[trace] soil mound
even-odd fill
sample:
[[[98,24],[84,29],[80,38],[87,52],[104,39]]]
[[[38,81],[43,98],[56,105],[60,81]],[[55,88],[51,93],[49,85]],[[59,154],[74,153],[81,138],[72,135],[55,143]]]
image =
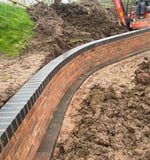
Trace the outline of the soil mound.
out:
[[[32,19],[36,22],[35,28],[36,34],[33,43],[32,47],[32,51],[38,52],[42,52],[47,55],[46,59],[45,63],[61,54],[70,49],[81,44],[94,40],[110,36],[116,34],[121,33],[126,31],[116,23],[112,21],[110,17],[109,12],[101,7],[98,1],[95,0],[93,1],[82,0],[80,3],[70,3],[66,4],[60,3],[55,3],[50,6],[42,3],[39,3],[28,9],[29,14],[30,14]]]
[[[128,160],[126,159],[135,160],[148,160],[150,157],[150,125],[149,123],[150,107],[149,108],[150,102],[149,100],[150,96],[150,76],[148,82],[146,77],[150,75],[150,61],[146,58],[139,66],[139,68],[135,72],[135,81],[136,85],[131,88],[128,86],[120,86],[122,90],[117,90],[112,86],[107,87],[109,88],[104,88],[99,85],[92,87],[88,96],[82,103],[82,107],[76,115],[76,116],[80,117],[76,126],[69,137],[64,141],[60,141],[57,145],[57,151],[55,155],[52,160],[67,160],[71,159],[73,160],[80,159],[84,160],[88,159],[97,160],[106,160],[110,159],[115,160]],[[146,76],[139,76],[141,73]]]
[[[47,55],[48,51],[50,55],[51,55],[49,60],[53,59],[54,58],[60,54],[62,49],[65,44],[65,39],[62,32],[63,32],[63,26],[62,28],[63,22],[63,21],[52,8],[43,3],[39,3],[34,6],[28,9],[28,11],[31,16],[31,17],[35,22],[35,36],[32,42],[32,46],[30,47],[28,51],[30,51],[30,50],[35,53],[38,52],[40,52]]]
[[[67,26],[72,26],[77,30],[78,34],[78,36],[82,39],[83,34],[85,37],[87,33],[91,39],[92,40],[98,39],[115,34],[119,33],[119,31],[120,27],[118,25],[111,21],[109,17],[110,17],[104,8],[102,8],[98,1],[92,1],[90,2],[86,0],[82,0],[80,3],[80,4],[75,3],[67,4],[52,5],[52,6],[60,17],[64,20],[64,25]],[[71,35],[74,37],[76,37],[77,33],[74,34],[76,35]],[[84,34],[85,31],[85,35]]]
[[[150,85],[150,59],[149,61],[146,57],[144,62],[139,65],[139,69],[137,71],[136,69],[135,75],[136,73],[135,80],[137,82],[137,86],[138,84],[145,85]]]

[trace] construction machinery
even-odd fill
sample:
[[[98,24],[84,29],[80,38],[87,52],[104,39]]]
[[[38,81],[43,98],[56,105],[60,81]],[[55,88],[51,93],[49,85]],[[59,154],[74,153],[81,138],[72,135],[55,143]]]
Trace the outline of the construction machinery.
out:
[[[130,6],[129,8],[130,3],[129,5],[129,0],[125,3],[121,0],[113,0],[115,6],[121,23],[122,23],[122,25],[126,26],[129,30],[133,30],[143,28],[150,27],[150,0],[141,0],[144,5],[142,6],[136,6],[131,8]],[[138,15],[137,13],[137,9],[138,9],[138,12],[140,12],[139,10],[142,9],[143,11],[142,15]],[[140,3],[140,1],[135,1],[138,3]],[[141,7],[145,7],[144,8],[140,8]],[[140,7],[138,8],[136,7]]]

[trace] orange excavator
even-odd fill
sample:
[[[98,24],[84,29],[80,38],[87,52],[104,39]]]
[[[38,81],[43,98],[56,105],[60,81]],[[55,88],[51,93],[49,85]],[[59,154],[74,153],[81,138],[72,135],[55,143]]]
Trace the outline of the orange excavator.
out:
[[[123,3],[122,0],[113,0],[115,6],[119,17],[120,18],[120,22],[130,30],[134,30],[142,28],[150,27],[150,0],[141,0],[137,1],[137,5],[133,11],[130,7],[129,9],[129,0],[127,0],[126,4]]]

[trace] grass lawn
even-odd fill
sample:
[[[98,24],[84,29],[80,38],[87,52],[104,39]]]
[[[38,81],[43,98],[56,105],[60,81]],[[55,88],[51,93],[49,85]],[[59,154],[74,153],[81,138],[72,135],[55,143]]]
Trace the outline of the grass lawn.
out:
[[[25,9],[4,3],[0,2],[0,54],[3,54],[7,56],[16,56],[20,55],[23,49],[29,45],[29,41],[33,35],[33,32],[34,22],[30,20],[30,18]]]

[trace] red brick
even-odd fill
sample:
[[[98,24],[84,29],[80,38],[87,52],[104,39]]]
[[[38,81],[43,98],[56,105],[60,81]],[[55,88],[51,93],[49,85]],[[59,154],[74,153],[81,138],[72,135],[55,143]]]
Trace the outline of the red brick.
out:
[[[7,157],[1,157],[0,160],[12,160],[10,156],[10,155],[5,156]]]
[[[9,142],[5,148],[2,153],[4,157],[9,154],[10,150],[14,148],[15,147],[16,139],[14,136],[9,140]]]

